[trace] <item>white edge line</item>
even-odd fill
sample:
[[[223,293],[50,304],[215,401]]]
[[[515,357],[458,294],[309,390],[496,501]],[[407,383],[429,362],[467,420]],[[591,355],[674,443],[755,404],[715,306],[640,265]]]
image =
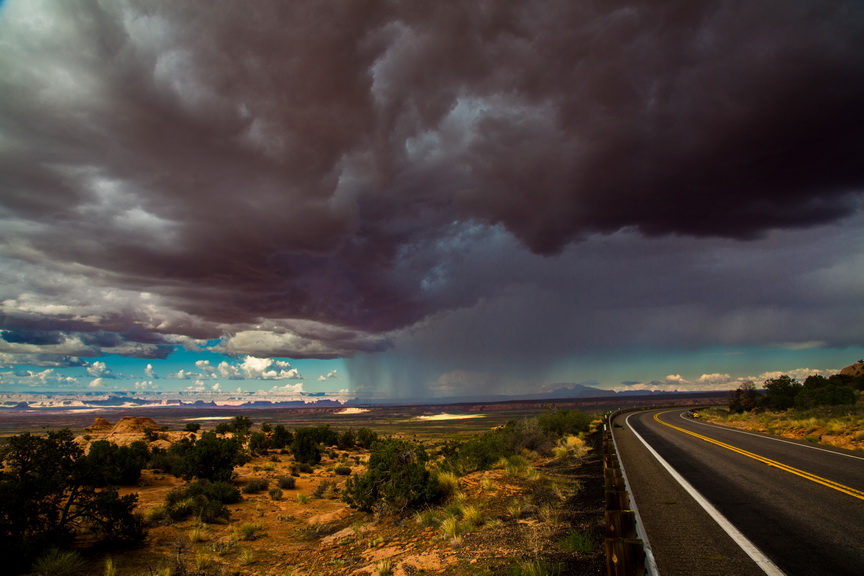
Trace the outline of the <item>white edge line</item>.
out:
[[[764,433],[758,434],[729,426],[722,425],[711,422],[705,422],[698,419],[684,417],[686,410],[679,413],[679,417],[689,422],[706,426],[756,437],[788,444],[802,448],[810,449],[835,455],[864,461],[864,457],[831,450],[823,447],[804,444],[780,437]]]
[[[648,574],[655,576],[661,576],[653,554],[647,534],[644,530],[644,524],[639,513],[628,478],[622,462],[618,458],[621,471],[627,490],[630,495],[630,505],[635,515],[637,534],[642,540],[648,566]],[[610,434],[612,438],[616,453],[616,458],[619,453],[617,444],[611,419],[608,422],[610,429]]]
[[[625,418],[625,422],[633,433],[657,460],[671,475],[718,524],[768,576],[786,576],[783,572],[731,523],[666,461],[646,441],[632,426],[629,422],[630,414]]]

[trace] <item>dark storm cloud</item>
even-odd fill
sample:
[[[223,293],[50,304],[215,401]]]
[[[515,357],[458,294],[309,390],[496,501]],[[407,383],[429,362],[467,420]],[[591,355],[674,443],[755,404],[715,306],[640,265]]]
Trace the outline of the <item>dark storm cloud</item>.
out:
[[[808,228],[857,213],[864,182],[864,39],[864,9],[860,3],[786,2],[739,3],[561,2],[385,3],[276,2],[197,4],[166,2],[8,2],[0,14],[0,75],[0,246],[6,262],[0,324],[17,332],[65,331],[52,350],[63,355],[106,348],[156,358],[181,338],[225,338],[230,352],[324,358],[386,348],[386,334],[447,311],[464,309],[522,283],[520,269],[497,251],[499,285],[462,283],[458,277],[477,242],[508,232],[536,254],[555,254],[592,235],[630,229],[649,236],[677,235],[755,239],[774,229]],[[525,257],[537,274],[552,281],[556,274],[543,259]],[[658,288],[656,305],[681,303]],[[33,353],[21,343],[10,352]]]

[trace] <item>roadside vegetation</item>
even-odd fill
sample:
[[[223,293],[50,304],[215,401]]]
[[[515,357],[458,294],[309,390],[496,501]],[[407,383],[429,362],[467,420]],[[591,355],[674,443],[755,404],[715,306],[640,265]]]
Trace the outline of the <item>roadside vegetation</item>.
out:
[[[856,450],[864,450],[864,405],[860,401],[864,387],[864,375],[835,374],[828,377],[814,375],[808,376],[802,383],[786,375],[764,381],[762,390],[757,389],[753,382],[746,382],[729,394],[727,410],[717,408],[701,411],[698,417],[718,423],[735,427],[763,432]]]
[[[383,436],[368,428],[337,430],[325,425],[293,428],[265,423],[258,428],[244,415],[205,431],[189,425],[169,444],[167,431],[146,431],[146,439],[120,446],[104,440],[74,439],[68,430],[13,436],[0,453],[0,549],[13,562],[6,567],[10,573],[143,575],[340,574],[421,573],[425,570],[451,575],[560,574],[603,567],[603,524],[601,494],[588,495],[581,475],[600,462],[588,449],[593,417],[576,410],[549,410],[537,416],[522,418],[460,440]]]

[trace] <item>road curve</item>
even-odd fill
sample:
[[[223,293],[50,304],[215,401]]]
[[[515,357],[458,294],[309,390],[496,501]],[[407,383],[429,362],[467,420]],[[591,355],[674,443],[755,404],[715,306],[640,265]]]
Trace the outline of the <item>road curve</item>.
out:
[[[860,454],[707,424],[684,417],[686,410],[650,410],[618,416],[613,423],[613,435],[661,575],[765,574],[765,565],[759,565],[704,511],[636,437],[640,436],[750,542],[786,575],[859,575],[864,573],[864,546],[861,541],[861,531],[864,526],[864,458]]]

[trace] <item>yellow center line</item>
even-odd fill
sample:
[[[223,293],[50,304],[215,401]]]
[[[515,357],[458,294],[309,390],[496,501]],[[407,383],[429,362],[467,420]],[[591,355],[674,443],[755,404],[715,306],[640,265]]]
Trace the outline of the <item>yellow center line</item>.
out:
[[[674,425],[664,421],[658,417],[662,415],[673,411],[667,411],[654,414],[654,420],[663,425],[721,447],[732,451],[806,479],[841,492],[864,501],[864,492],[816,475],[759,455],[747,451],[711,438]]]

